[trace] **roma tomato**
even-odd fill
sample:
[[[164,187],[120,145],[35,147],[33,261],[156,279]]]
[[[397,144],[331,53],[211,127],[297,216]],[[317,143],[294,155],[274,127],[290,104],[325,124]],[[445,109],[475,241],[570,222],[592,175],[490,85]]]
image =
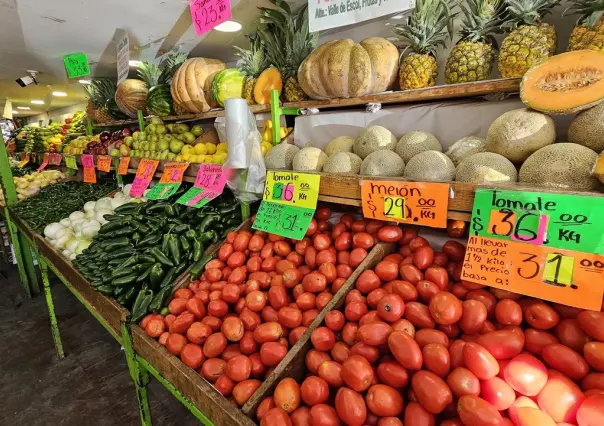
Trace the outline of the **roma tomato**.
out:
[[[466,343],[463,349],[463,357],[466,367],[481,380],[487,380],[496,376],[499,372],[499,365],[494,357],[482,346],[476,343],[469,342],[471,343]]]
[[[429,412],[433,414],[440,414],[447,406],[453,402],[452,394],[450,389],[446,383],[438,376],[428,371],[422,370],[414,374],[411,380],[412,389],[419,403]]]
[[[592,368],[600,372],[604,372],[604,343],[598,342],[589,342],[584,345],[583,352],[585,359]]]
[[[580,426],[595,426],[604,424],[604,395],[593,395],[586,398],[581,405],[577,413],[577,421]]]
[[[374,375],[373,369],[369,363],[364,357],[357,355],[352,355],[342,364],[341,373],[341,377],[345,384],[353,390],[357,392],[362,392],[368,389],[371,385],[373,381]]]
[[[479,332],[487,319],[488,312],[486,307],[482,302],[475,300],[465,300],[462,304],[462,308],[463,312],[459,322],[460,327],[466,334],[474,334]]]
[[[461,317],[463,313],[461,302],[455,295],[446,291],[442,291],[435,295],[430,302],[430,314],[434,320],[439,324],[444,324],[444,325],[456,323]]]
[[[226,376],[235,382],[239,382],[247,379],[250,377],[252,368],[252,362],[247,356],[243,355],[238,355],[228,360],[225,372]]]
[[[409,282],[415,286],[420,280],[424,279],[424,275],[415,265],[411,264],[402,264],[399,269],[399,272],[402,279]]]
[[[515,406],[510,408],[510,415],[513,415],[517,419],[515,424],[518,426],[556,426],[556,424],[551,417],[544,412],[539,409],[528,407],[519,407]]]
[[[404,318],[411,322],[416,328],[435,328],[435,322],[430,313],[428,306],[418,302],[410,302],[405,304],[405,309]]]
[[[548,378],[548,373],[546,367],[540,360],[529,354],[520,354],[513,358],[506,366],[504,372],[504,380],[516,391],[523,395],[530,396],[534,396],[538,395],[545,385]]]
[[[385,321],[391,323],[396,321],[402,317],[404,313],[405,309],[405,304],[403,300],[399,295],[395,294],[388,294],[379,301],[377,305],[377,311],[380,317]]]
[[[402,413],[404,405],[403,399],[399,391],[389,386],[381,384],[377,384],[369,388],[365,397],[365,401],[370,411],[380,417],[396,417]]]
[[[465,395],[479,396],[481,388],[479,379],[469,370],[463,367],[457,367],[449,374],[446,380],[455,397],[459,398]]]
[[[499,360],[506,359],[510,359],[519,354],[523,350],[525,340],[522,331],[518,332],[510,330],[498,330],[483,334],[478,338],[477,343],[483,346],[494,358]]]
[[[514,391],[505,381],[498,377],[493,377],[493,378],[480,382],[481,389],[480,396],[499,411],[502,411],[508,409],[516,399],[516,395]]]
[[[501,415],[496,408],[483,399],[475,396],[467,395],[460,398],[457,404],[457,412],[461,420],[465,426],[504,426],[505,424]]]
[[[533,304],[526,309],[524,313],[524,318],[527,323],[534,328],[541,330],[547,330],[553,328],[558,324],[560,317],[558,313],[550,306],[544,303],[541,302]]]
[[[522,322],[523,312],[522,314],[522,309],[519,304],[514,301],[510,299],[503,299],[498,302],[495,308],[495,315],[496,319],[500,324],[505,325],[520,325]]]
[[[291,426],[292,422],[290,418],[287,413],[282,409],[278,407],[275,407],[266,412],[266,414],[262,417],[260,422],[260,426],[277,426],[281,425],[286,426]]]
[[[423,270],[427,269],[433,262],[434,254],[434,250],[429,246],[422,246],[417,249],[413,254],[413,263],[418,269]]]
[[[335,335],[332,330],[326,327],[319,327],[311,333],[311,341],[315,349],[325,352],[330,351],[333,347],[335,343]]]
[[[427,344],[433,343],[443,345],[448,348],[449,344],[449,339],[445,333],[441,331],[432,329],[422,329],[417,331],[415,335],[415,340],[422,350]]]
[[[260,386],[263,383],[258,380],[253,379],[249,379],[238,383],[234,388],[232,394],[235,401],[239,406],[243,406]]]
[[[389,336],[393,331],[391,326],[384,322],[378,321],[360,326],[357,332],[357,336],[359,340],[365,344],[372,346],[380,346],[386,344]]]
[[[423,361],[423,367],[427,370],[442,378],[446,377],[450,370],[450,355],[447,349],[447,347],[441,344],[430,343],[423,347],[422,351]]]
[[[456,262],[459,262],[463,260],[465,253],[465,248],[462,244],[458,242],[453,240],[449,240],[443,245],[442,250],[450,259]]]
[[[374,269],[376,274],[380,280],[385,281],[390,281],[394,280],[398,278],[398,264],[390,261],[381,261],[376,265]]]
[[[340,419],[347,425],[363,425],[367,417],[367,408],[363,396],[359,393],[345,387],[341,387],[338,391],[335,398],[335,408]]]
[[[299,384],[292,378],[285,378],[279,382],[275,389],[273,397],[276,406],[284,410],[285,412],[290,413],[297,409],[300,404],[301,399],[300,388]]]
[[[300,387],[300,394],[304,402],[310,406],[324,403],[329,397],[329,384],[321,378],[316,376],[312,376],[305,378]]]
[[[383,361],[379,363],[376,372],[381,382],[395,388],[402,388],[407,386],[409,379],[409,375],[406,369],[397,362],[393,361]]]
[[[579,380],[585,376],[589,371],[589,366],[585,360],[581,355],[569,348],[561,344],[551,344],[544,347],[541,354],[544,361],[551,367],[563,373],[574,380]]]
[[[318,375],[323,379],[331,386],[335,388],[339,388],[345,385],[341,377],[341,366],[338,362],[327,360],[329,361],[323,361],[318,368]]]
[[[319,404],[312,407],[309,412],[310,424],[314,426],[337,426],[341,425],[341,423],[336,410],[332,407],[326,404]]]
[[[432,282],[437,285],[440,290],[443,291],[447,289],[449,282],[447,270],[440,266],[436,266],[432,265],[426,269],[424,279]]]
[[[537,400],[539,407],[557,422],[561,422],[576,423],[576,415],[579,408],[585,397],[579,387],[573,382],[565,376],[555,371],[550,371],[548,380],[545,386],[538,395]]]
[[[578,320],[573,318],[573,319],[562,319],[555,328],[555,334],[563,345],[567,346],[579,353],[583,351],[584,345],[592,339],[585,333],[583,331]]]
[[[407,406],[405,410],[404,421],[404,425],[417,426],[436,426],[436,421],[435,416],[424,409],[419,403],[415,402],[410,402]]]
[[[586,311],[582,311],[577,315],[577,319],[579,322],[584,332],[592,338],[601,342],[604,342],[604,312]]]
[[[282,344],[278,342],[268,342],[263,344],[260,348],[260,356],[263,364],[268,367],[276,367],[287,354],[288,348]]]
[[[403,237],[403,233],[402,229],[398,226],[394,225],[387,225],[382,227],[378,230],[377,237],[380,241],[393,243],[399,241]]]
[[[423,358],[421,350],[415,339],[406,333],[399,331],[394,331],[388,338],[388,346],[392,354],[401,365],[405,368],[415,370],[419,370],[421,367],[423,362]]]
[[[552,334],[548,332],[540,330],[532,329],[526,329],[525,332],[525,344],[524,349],[536,355],[541,355],[541,352],[544,347],[550,344],[557,343],[559,342],[557,338]]]

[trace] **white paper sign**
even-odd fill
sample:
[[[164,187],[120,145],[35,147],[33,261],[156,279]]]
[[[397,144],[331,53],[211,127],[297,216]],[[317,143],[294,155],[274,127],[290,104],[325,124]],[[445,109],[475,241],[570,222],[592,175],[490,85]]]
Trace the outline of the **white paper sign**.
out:
[[[308,0],[309,8],[309,30],[313,32],[349,25],[395,13],[401,13],[412,8],[415,2],[414,0]]]
[[[118,40],[117,47],[117,63],[118,85],[122,82],[128,78],[129,68],[129,38],[127,32],[122,29],[124,36]]]

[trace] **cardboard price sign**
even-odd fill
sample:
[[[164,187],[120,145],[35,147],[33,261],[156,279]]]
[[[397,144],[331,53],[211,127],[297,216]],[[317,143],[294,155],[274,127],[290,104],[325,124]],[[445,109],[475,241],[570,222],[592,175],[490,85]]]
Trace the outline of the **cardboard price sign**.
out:
[[[187,206],[196,208],[200,208],[207,204],[212,200],[221,194],[198,187],[193,186],[179,198],[176,202]]]
[[[145,191],[148,187],[159,164],[159,160],[141,159],[137,169],[136,175],[132,184],[130,191],[130,195],[134,197],[142,197]]]
[[[83,168],[83,178],[84,182],[91,183],[97,183],[96,176],[96,172],[94,164],[94,159],[92,155],[88,154],[81,156],[81,161]]]
[[[29,152],[25,154],[25,158],[19,163],[18,167],[21,168],[25,166],[25,165],[29,163],[30,159],[30,154]]]
[[[66,167],[74,170],[78,170],[77,162],[75,156],[73,155],[66,155],[64,156]]]
[[[201,164],[194,184],[196,186],[214,192],[222,193],[226,184],[227,177],[225,172],[221,166],[205,164]]]
[[[42,164],[39,166],[37,170],[40,171],[45,169],[49,162],[49,153],[44,153],[43,160]]]
[[[209,31],[220,24],[232,18],[230,0],[188,0],[189,2],[192,21],[197,35],[202,35]]]
[[[265,186],[264,196],[252,227],[256,229],[298,240],[303,238],[313,217],[317,202],[320,182],[320,176],[311,174],[288,172],[276,172],[270,171],[267,175]]]
[[[128,174],[128,170],[130,159],[130,157],[120,157],[119,159],[119,163],[118,167],[117,174],[121,175],[125,175]]]
[[[89,75],[90,71],[87,57],[84,53],[79,52],[68,54],[63,56],[64,65],[68,75],[68,78],[76,78]]]
[[[107,156],[98,156],[97,159],[97,169],[101,172],[110,172],[111,170],[111,157]]]
[[[159,181],[151,190],[147,195],[147,198],[155,200],[166,199],[173,195],[177,191],[181,184],[185,171],[189,165],[189,163],[165,163],[162,176]]]
[[[479,189],[476,193],[469,239],[462,271],[462,279],[542,299],[586,309],[599,310],[604,294],[604,246],[599,242],[604,226],[598,219],[597,208],[601,209],[604,201],[599,197],[531,192],[506,191]]]
[[[447,224],[448,203],[450,188],[448,184],[434,183],[363,180],[361,186],[362,204],[364,217],[385,221],[389,221],[440,228],[445,228]]]
[[[51,153],[49,156],[49,165],[53,165],[60,166],[61,164],[62,159],[62,155],[57,153]]]

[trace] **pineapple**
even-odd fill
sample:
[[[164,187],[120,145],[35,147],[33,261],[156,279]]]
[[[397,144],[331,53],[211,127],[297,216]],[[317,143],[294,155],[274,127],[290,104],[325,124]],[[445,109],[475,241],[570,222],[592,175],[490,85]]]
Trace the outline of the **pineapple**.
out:
[[[465,17],[462,23],[462,28],[460,32],[461,39],[452,50],[447,60],[445,71],[445,80],[447,84],[478,81],[486,80],[491,73],[496,55],[495,41],[492,34],[500,32],[500,18],[504,4],[502,0],[468,0],[468,9],[462,3],[458,3]]]
[[[297,102],[308,98],[300,86],[297,79],[297,73],[301,64],[317,45],[318,39],[318,33],[308,33],[308,8],[305,4],[297,14],[293,15],[289,6],[284,0],[270,0],[282,10],[276,9],[260,8],[261,16],[260,23],[264,25],[259,28],[258,33],[266,52],[268,64],[275,66],[281,73],[285,81],[284,100],[288,102]]]
[[[542,17],[551,12],[552,8],[557,4],[559,0],[506,0],[507,21],[503,25],[514,28],[506,38],[501,45],[498,67],[500,73],[504,78],[515,77],[522,77],[528,69],[543,62],[549,57],[555,54],[557,37],[554,26],[542,22]]]
[[[234,46],[238,52],[236,55],[240,57],[237,66],[241,72],[245,75],[246,79],[244,86],[243,93],[248,105],[252,105],[256,103],[254,99],[253,91],[258,77],[263,70],[266,69],[266,58],[264,48],[257,34],[254,34],[247,37],[250,39],[250,49],[246,50],[236,46]]]
[[[87,114],[92,120],[98,123],[103,123],[123,118],[121,113],[117,114],[113,113],[116,109],[119,113],[114,99],[117,86],[116,81],[105,79],[92,79],[90,84],[84,86],[89,98],[87,106]],[[115,108],[109,109],[115,104]]]
[[[452,37],[453,20],[454,16],[449,5],[446,0],[419,0],[407,24],[393,26],[393,32],[408,42],[412,52],[402,60],[399,74],[401,90],[429,87],[435,85],[438,74],[438,68],[436,58],[436,50],[438,46],[446,47],[446,39]]]
[[[604,50],[604,0],[573,0],[574,5],[566,11],[574,9],[574,13],[581,15],[570,36],[568,48],[569,51],[587,49],[600,51]]]

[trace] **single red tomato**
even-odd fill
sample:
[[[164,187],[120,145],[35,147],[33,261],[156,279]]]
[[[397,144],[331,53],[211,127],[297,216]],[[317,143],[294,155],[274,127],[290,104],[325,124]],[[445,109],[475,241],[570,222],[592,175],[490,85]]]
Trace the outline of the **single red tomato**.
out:
[[[481,387],[480,396],[499,411],[502,411],[508,409],[516,399],[516,395],[514,391],[505,381],[498,377],[494,377],[487,380],[481,381],[480,385]]]
[[[342,379],[348,387],[357,392],[362,392],[368,389],[371,385],[373,381],[374,375],[373,369],[369,363],[364,357],[357,355],[352,355],[342,364],[341,375]]]
[[[448,292],[442,291],[434,296],[431,301],[429,306],[430,314],[435,321],[440,324],[453,324],[461,319],[463,312],[462,303],[456,296]]]
[[[567,377],[556,371],[550,370],[548,381],[536,398],[540,408],[557,422],[561,422],[576,423],[576,415],[579,408],[585,397],[579,387]]]
[[[367,417],[367,407],[362,395],[354,390],[344,387],[342,387],[337,391],[335,399],[335,408],[340,419],[347,425],[363,425]]]
[[[577,413],[577,421],[580,426],[598,426],[604,424],[604,395],[593,395],[586,398],[581,405]]]
[[[532,355],[524,353],[516,356],[506,366],[504,372],[504,380],[516,391],[523,395],[530,396],[537,396],[546,384],[548,377],[548,373],[544,364]]]
[[[465,426],[504,426],[505,424],[501,415],[496,408],[483,399],[475,396],[467,395],[462,397],[458,400],[457,407],[457,412],[461,420]]]
[[[463,357],[466,367],[481,380],[486,380],[496,376],[499,372],[499,366],[496,359],[482,346],[476,343],[469,342],[471,343],[466,343],[463,349]]]
[[[465,395],[479,396],[481,388],[479,379],[469,370],[463,367],[457,367],[449,374],[446,380],[455,397],[459,398]]]
[[[429,412],[433,414],[441,413],[453,400],[451,391],[448,385],[438,376],[428,371],[421,370],[413,375],[411,382],[413,391],[419,403]]]

